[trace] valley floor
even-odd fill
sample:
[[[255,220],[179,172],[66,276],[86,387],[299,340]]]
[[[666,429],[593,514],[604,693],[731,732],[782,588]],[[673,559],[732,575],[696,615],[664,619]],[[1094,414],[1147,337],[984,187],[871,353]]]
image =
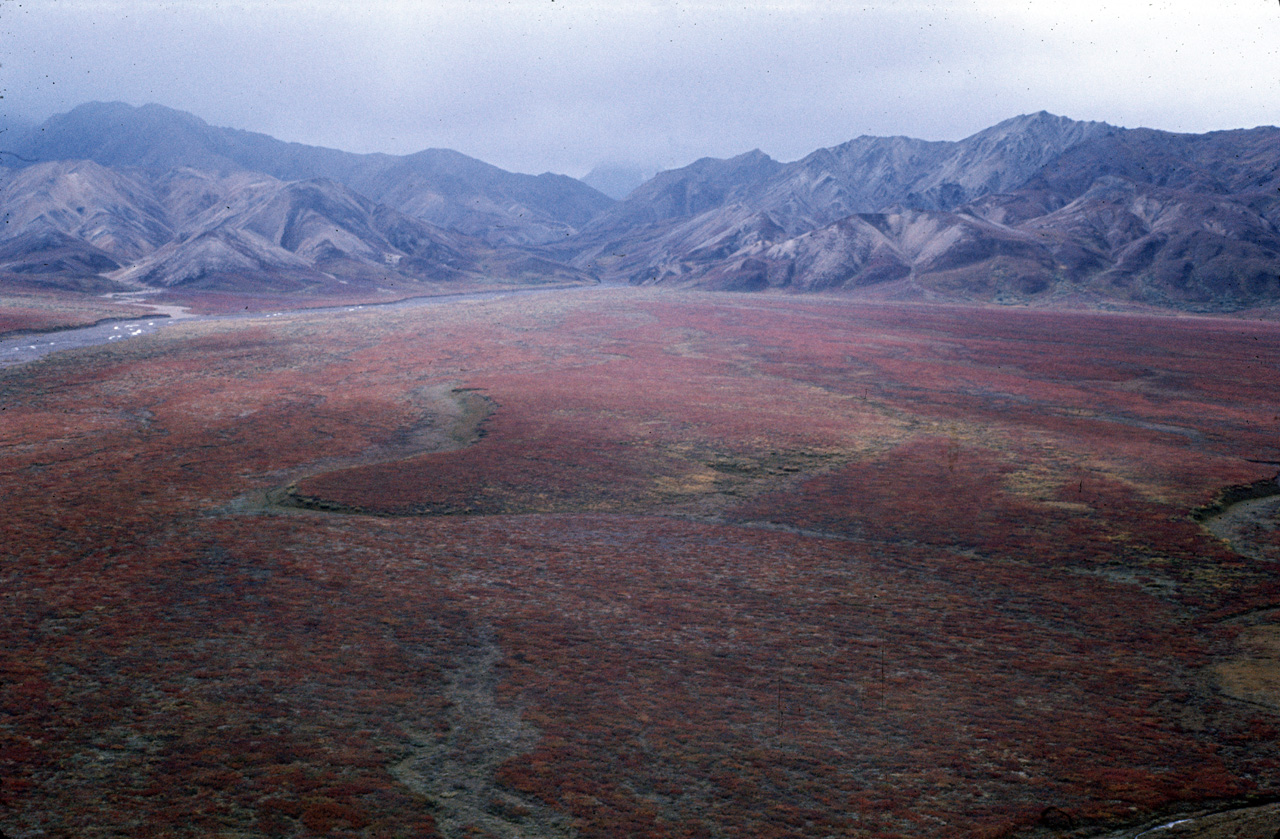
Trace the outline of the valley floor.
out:
[[[1269,507],[1220,537],[1192,517],[1224,488],[1273,477],[1277,452],[1280,330],[1273,322],[853,303],[829,299],[582,289],[450,304],[183,322],[154,333],[0,369],[0,671],[0,828],[5,836],[345,836],[816,837],[1189,835],[1176,821],[1202,810],[1251,807],[1232,835],[1270,838],[1280,826],[1280,587]],[[1207,819],[1199,836],[1227,835]]]

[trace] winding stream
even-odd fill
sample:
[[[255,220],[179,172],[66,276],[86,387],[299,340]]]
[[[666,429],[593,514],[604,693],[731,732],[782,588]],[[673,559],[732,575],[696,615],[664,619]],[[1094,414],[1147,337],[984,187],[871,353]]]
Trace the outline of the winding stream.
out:
[[[133,301],[137,305],[147,306],[156,312],[152,316],[127,319],[113,319],[93,325],[39,333],[30,333],[0,338],[0,368],[28,363],[55,352],[110,343],[149,334],[177,322],[252,320],[278,317],[355,311],[368,308],[391,309],[441,305],[497,299],[507,297],[554,293],[584,287],[578,286],[556,286],[412,297],[384,303],[371,303],[262,312],[209,315],[194,314],[180,306],[155,304]]]
[[[158,314],[148,318],[121,320],[114,319],[91,326],[15,336],[0,339],[0,368],[30,362],[54,352],[88,346],[92,346],[152,333],[162,326],[181,319],[201,317],[187,314],[172,315]]]

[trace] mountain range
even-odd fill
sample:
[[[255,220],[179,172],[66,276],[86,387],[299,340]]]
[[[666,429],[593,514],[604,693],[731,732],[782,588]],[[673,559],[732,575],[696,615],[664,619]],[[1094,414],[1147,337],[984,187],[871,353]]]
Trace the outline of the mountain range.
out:
[[[32,126],[8,126],[0,162],[0,280],[91,290],[160,287],[286,291],[348,285],[385,287],[468,279],[626,283],[721,290],[843,293],[902,299],[988,301],[1091,306],[1120,301],[1196,311],[1230,311],[1280,302],[1280,129],[1269,127],[1191,135],[1076,121],[1042,112],[1016,117],[957,142],[926,141],[902,137],[861,137],[784,164],[756,150],[726,160],[709,158],[657,174],[632,189],[636,174],[602,169],[588,177],[621,201],[565,175],[517,175],[447,149],[407,155],[355,154],[276,140],[263,134],[210,126],[195,116],[156,105],[92,103]]]

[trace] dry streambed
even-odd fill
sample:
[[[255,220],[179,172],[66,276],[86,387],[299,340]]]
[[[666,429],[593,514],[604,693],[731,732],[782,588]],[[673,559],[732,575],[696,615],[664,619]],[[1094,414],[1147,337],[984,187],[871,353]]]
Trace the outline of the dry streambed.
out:
[[[279,473],[274,476],[287,482],[268,490],[251,492],[233,501],[227,512],[245,512],[275,510],[308,510],[332,513],[366,513],[362,508],[346,506],[300,494],[296,484],[304,478],[346,468],[392,462],[427,453],[453,451],[469,445],[481,436],[483,423],[495,407],[490,399],[477,391],[452,384],[442,384],[419,389],[411,396],[421,413],[421,420],[396,438],[353,457],[327,458],[314,461],[304,467]]]
[[[479,640],[472,659],[465,661],[451,674],[449,691],[454,713],[447,731],[415,734],[409,755],[391,769],[395,776],[430,802],[435,819],[448,829],[480,824],[493,836],[564,835],[571,831],[564,817],[494,784],[495,768],[504,760],[530,749],[539,736],[521,720],[519,710],[500,705],[493,694],[494,666],[500,655],[491,638]],[[385,464],[428,453],[457,451],[476,442],[495,406],[489,398],[471,389],[442,384],[413,393],[422,420],[392,441],[353,457],[322,460],[283,476],[289,482],[240,500],[241,509],[250,508],[368,515],[372,511],[301,494],[296,484],[302,479],[355,466]],[[1273,478],[1251,485],[1226,489],[1215,503],[1193,513],[1209,531],[1228,542],[1235,552],[1259,561],[1280,562],[1276,533],[1280,512],[1280,487]],[[1280,712],[1280,609],[1248,614],[1236,642],[1237,656],[1212,667],[1220,692],[1236,700]],[[1049,834],[1060,836],[1093,836],[1102,839],[1255,839],[1280,837],[1280,802],[1189,811],[1101,835],[1087,828]],[[700,452],[695,458],[706,478],[674,486],[675,476],[657,478],[666,495],[739,495],[757,483],[775,486],[831,466],[831,454],[774,452],[756,457]]]
[[[1226,488],[1215,503],[1192,513],[1210,532],[1229,543],[1234,552],[1262,562],[1280,562],[1280,476],[1248,485]],[[1253,612],[1232,621],[1246,624],[1235,639],[1237,657],[1215,664],[1212,671],[1222,693],[1236,700],[1280,712],[1280,608]],[[1277,839],[1280,835],[1280,801],[1263,804],[1191,811],[1139,827],[1104,833],[1098,839]]]
[[[1240,489],[1258,493],[1225,505],[1221,512],[1205,517],[1202,523],[1214,534],[1229,543],[1235,552],[1255,560],[1267,562],[1280,562],[1280,485],[1277,479],[1269,479]]]
[[[501,702],[497,696],[498,667],[503,655],[490,630],[484,628],[469,647],[469,653],[449,675],[446,691],[451,706],[446,727],[441,730],[412,732],[409,755],[391,767],[391,774],[424,799],[443,835],[472,835],[478,827],[484,835],[506,839],[525,837],[565,837],[575,835],[569,819],[534,799],[497,783],[497,769],[506,761],[532,750],[542,736],[522,717],[521,708]]]
[[[1271,802],[1259,805],[1243,806],[1217,811],[1195,811],[1164,819],[1156,823],[1104,834],[1096,839],[1274,839],[1280,835],[1280,802]]]
[[[1210,532],[1227,542],[1234,552],[1259,562],[1280,563],[1280,476],[1224,490],[1217,501],[1194,514]],[[1250,612],[1230,621],[1241,626],[1236,642],[1236,657],[1215,665],[1214,673],[1221,691],[1234,699],[1280,712],[1280,608]]]

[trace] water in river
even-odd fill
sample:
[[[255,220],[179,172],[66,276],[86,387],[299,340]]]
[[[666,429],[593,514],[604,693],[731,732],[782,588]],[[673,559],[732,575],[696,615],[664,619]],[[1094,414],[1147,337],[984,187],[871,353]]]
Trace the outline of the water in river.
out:
[[[251,313],[224,315],[192,315],[181,307],[156,305],[157,316],[102,323],[98,325],[4,338],[0,338],[0,367],[30,362],[59,351],[114,342],[148,334],[175,322],[186,321],[259,319],[295,314],[316,314],[350,311],[376,306],[382,308],[398,308],[484,300],[516,295],[547,293],[564,290],[553,288],[535,288],[504,291],[481,292],[409,298],[389,303],[315,308],[268,313]]]

